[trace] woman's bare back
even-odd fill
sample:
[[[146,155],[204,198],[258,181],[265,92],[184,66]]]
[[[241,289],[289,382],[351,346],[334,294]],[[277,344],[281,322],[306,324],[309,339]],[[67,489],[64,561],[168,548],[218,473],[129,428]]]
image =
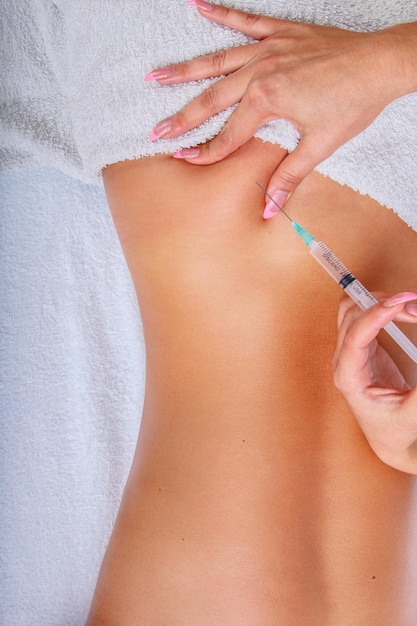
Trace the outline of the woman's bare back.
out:
[[[387,467],[372,452],[342,397],[333,385],[331,360],[336,338],[336,314],[342,291],[318,266],[282,216],[262,221],[263,197],[255,182],[265,183],[276,164],[281,149],[255,140],[215,166],[194,166],[162,156],[115,164],[103,172],[109,203],[139,298],[147,348],[147,380],[145,404],[137,450],[117,521],[102,568],[88,625],[229,626],[370,626],[413,626],[417,621],[417,598],[415,478]],[[417,265],[409,261],[416,254],[417,234],[374,201],[312,173],[287,202],[286,211],[329,245],[371,290],[390,293],[417,288]],[[410,361],[385,338],[381,338],[412,382],[417,375]]]

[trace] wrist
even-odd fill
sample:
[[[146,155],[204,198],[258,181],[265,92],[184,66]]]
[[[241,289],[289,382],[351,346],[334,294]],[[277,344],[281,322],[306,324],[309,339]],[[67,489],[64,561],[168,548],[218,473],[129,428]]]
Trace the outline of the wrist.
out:
[[[377,39],[382,62],[386,69],[387,91],[392,94],[394,99],[417,91],[417,22],[399,24],[384,30],[373,33]]]

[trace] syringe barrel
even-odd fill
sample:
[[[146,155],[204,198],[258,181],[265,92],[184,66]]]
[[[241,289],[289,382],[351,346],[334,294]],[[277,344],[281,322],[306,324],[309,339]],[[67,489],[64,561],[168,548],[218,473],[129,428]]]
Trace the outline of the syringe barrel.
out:
[[[374,297],[349,271],[326,245],[321,242],[312,241],[309,245],[311,254],[317,261],[345,291],[355,303],[358,306],[364,311],[378,302]],[[417,362],[417,348],[392,321],[383,328],[416,364]]]
[[[341,283],[345,277],[350,275],[349,271],[327,246],[322,242],[312,241],[310,245],[310,253],[318,262],[332,277],[337,283]]]
[[[357,280],[329,248],[322,242],[313,241],[310,245],[310,253],[318,262],[347,293],[363,311],[378,302],[373,295]]]

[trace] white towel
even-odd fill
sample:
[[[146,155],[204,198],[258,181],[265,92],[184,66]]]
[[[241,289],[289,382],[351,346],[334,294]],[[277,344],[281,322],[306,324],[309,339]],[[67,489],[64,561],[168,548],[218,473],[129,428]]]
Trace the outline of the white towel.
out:
[[[144,388],[144,350],[135,294],[108,211],[102,188],[75,180],[51,168],[34,168],[0,176],[0,556],[0,625],[5,626],[82,626],[85,621],[105,547],[112,527],[135,447]]]
[[[85,180],[95,180],[104,165],[115,161],[163,152],[169,152],[204,141],[218,131],[229,113],[223,113],[180,139],[151,143],[148,137],[154,125],[177,110],[208,85],[208,81],[166,88],[144,82],[143,77],[151,68],[248,41],[243,35],[208,22],[183,0],[143,2],[137,0],[113,1],[106,0],[72,1],[15,0],[2,6],[3,20],[6,25],[5,52],[0,65],[10,68],[2,85],[3,115],[5,153],[0,160],[3,166],[27,160],[51,163]],[[380,203],[392,208],[411,226],[417,230],[416,191],[415,179],[417,156],[417,93],[396,100],[384,110],[374,124],[319,166],[318,170],[334,179],[374,198]],[[298,0],[227,0],[222,3],[281,17],[366,31],[384,28],[399,22],[417,21],[417,3],[413,0]],[[259,131],[257,135],[293,150],[298,136],[288,121],[280,120]]]

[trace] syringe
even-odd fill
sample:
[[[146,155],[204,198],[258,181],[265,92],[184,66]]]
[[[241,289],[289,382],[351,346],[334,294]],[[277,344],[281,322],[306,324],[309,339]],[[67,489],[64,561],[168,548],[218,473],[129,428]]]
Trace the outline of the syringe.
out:
[[[257,184],[262,190],[276,205],[281,213],[285,215],[298,235],[310,249],[310,253],[315,259],[344,290],[349,296],[362,310],[366,310],[378,302],[376,299],[323,242],[317,242],[314,236],[310,234],[307,230],[289,216],[278,204],[270,194],[258,183]],[[393,322],[389,322],[384,329],[412,360],[417,363],[417,346],[413,344]]]

